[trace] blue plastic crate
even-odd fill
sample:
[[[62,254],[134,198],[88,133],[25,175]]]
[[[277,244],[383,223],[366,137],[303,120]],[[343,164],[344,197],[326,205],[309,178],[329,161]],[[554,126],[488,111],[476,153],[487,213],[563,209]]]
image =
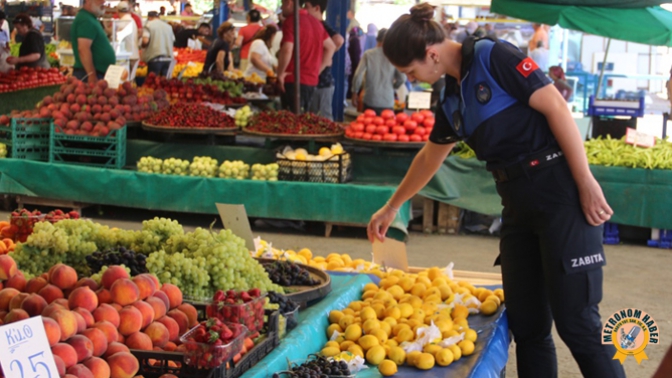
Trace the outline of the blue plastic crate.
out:
[[[107,136],[103,137],[99,137],[76,135],[69,135],[59,131],[56,126],[51,126],[50,141],[49,162],[54,163],[77,164],[120,169],[125,166],[126,154],[126,139],[127,129],[125,125],[120,129],[112,132]]]
[[[672,248],[672,230],[660,229],[659,232],[659,239],[651,239],[647,241],[647,245],[651,247],[655,247],[659,248],[668,249]]]
[[[618,225],[613,223],[608,222],[604,224],[603,244],[612,245],[616,245],[620,243],[620,239]]]
[[[49,146],[50,130],[52,122],[52,118],[12,118],[9,126],[5,127],[0,127],[0,143],[4,143],[7,147],[8,157],[22,159],[40,161],[48,161],[49,157]]]

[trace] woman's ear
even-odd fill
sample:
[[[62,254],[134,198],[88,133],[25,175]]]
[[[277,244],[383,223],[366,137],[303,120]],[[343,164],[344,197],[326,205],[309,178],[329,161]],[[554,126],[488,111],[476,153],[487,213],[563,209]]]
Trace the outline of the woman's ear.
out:
[[[426,51],[426,59],[430,62],[435,64],[439,63],[439,54],[437,50],[433,47],[429,47]]]

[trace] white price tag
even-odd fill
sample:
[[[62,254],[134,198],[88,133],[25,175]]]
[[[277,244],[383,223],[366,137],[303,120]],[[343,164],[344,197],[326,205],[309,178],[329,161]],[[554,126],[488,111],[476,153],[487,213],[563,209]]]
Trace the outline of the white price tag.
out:
[[[37,316],[21,321],[2,326],[0,327],[0,364],[6,378],[40,377],[59,377],[58,370],[52,354],[41,317]]]
[[[128,72],[124,66],[114,65],[110,65],[105,75],[104,80],[107,81],[109,87],[113,89],[117,89],[122,82],[125,81],[128,75]]]
[[[249,220],[246,213],[245,206],[241,204],[239,205],[215,203],[217,208],[225,229],[231,230],[234,234],[246,241],[246,248],[251,251],[255,251],[256,250],[250,225]]]
[[[655,137],[642,133],[638,132],[634,129],[630,128],[627,128],[625,142],[632,145],[649,148],[655,146]]]
[[[372,245],[373,251],[373,262],[379,265],[404,271],[408,271],[408,263],[405,243],[390,238],[386,238],[382,243],[376,239]]]
[[[418,109],[429,109],[431,106],[431,92],[410,92],[408,96],[408,108],[413,110]]]

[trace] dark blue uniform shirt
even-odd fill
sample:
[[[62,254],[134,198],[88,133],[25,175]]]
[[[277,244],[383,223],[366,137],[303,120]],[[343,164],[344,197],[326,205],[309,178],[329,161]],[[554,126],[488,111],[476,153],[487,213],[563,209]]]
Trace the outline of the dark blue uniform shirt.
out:
[[[480,160],[486,161],[488,170],[499,169],[520,162],[530,155],[552,148],[557,148],[558,144],[550,129],[545,116],[528,105],[530,96],[538,89],[552,83],[532,60],[512,45],[506,42],[487,39],[475,39],[471,37],[465,40],[462,46],[461,84],[454,78],[446,76],[446,86],[442,94],[441,105],[437,110],[435,125],[429,139],[433,143],[446,144],[463,140],[473,149]]]

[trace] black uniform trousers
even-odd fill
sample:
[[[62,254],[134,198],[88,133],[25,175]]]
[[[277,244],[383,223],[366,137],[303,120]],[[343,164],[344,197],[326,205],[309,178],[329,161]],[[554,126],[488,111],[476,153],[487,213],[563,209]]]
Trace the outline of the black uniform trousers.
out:
[[[543,378],[557,377],[557,359],[551,332],[553,320],[559,334],[571,351],[584,377],[596,378],[603,377],[615,378],[626,377],[620,361],[612,359],[616,351],[613,345],[601,345],[602,325],[597,306],[602,298],[602,288],[604,257],[602,245],[602,227],[593,227],[588,224],[582,211],[577,188],[566,161],[562,158],[559,163],[532,171],[510,181],[496,184],[504,207],[503,213],[499,259],[501,266],[510,329],[516,343],[518,377]]]

